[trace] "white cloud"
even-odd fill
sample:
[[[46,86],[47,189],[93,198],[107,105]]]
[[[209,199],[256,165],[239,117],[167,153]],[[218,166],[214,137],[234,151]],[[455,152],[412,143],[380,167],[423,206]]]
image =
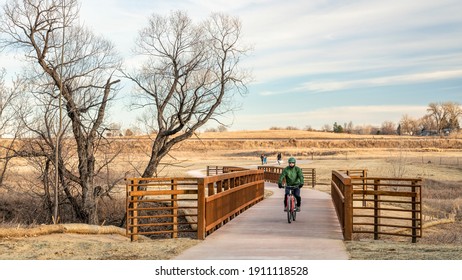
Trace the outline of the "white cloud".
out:
[[[416,67],[420,72],[427,71],[445,70],[445,63],[455,64],[455,61],[427,61],[426,65],[422,64],[426,57],[434,57],[437,53],[454,54],[458,65],[462,65],[461,45],[462,41],[462,20],[458,12],[462,9],[461,4],[454,1],[419,1],[418,5],[411,1],[349,1],[350,4],[342,4],[326,6],[299,3],[282,7],[270,6],[259,11],[262,15],[256,16],[257,12],[252,10],[243,15],[244,28],[250,28],[251,38],[255,43],[256,54],[246,62],[254,71],[257,83],[281,80],[287,77],[346,72],[376,70],[380,69],[388,72],[405,67]]]
[[[283,90],[277,91],[264,91],[258,94],[262,96],[267,96],[291,93],[296,92],[305,92],[312,93],[334,91],[357,88],[388,86],[407,84],[424,83],[450,79],[462,78],[462,70],[449,70],[445,71],[440,71],[421,73],[416,73],[390,76],[386,76],[363,79],[349,80],[317,80],[309,82]]]
[[[424,73],[420,73],[404,75],[390,76],[357,80],[341,81],[318,81],[306,83],[298,90],[306,90],[311,92],[330,91],[347,89],[352,88],[356,88],[380,86],[397,85],[401,84],[418,83],[430,82],[434,81],[457,78],[462,78],[462,70],[449,70],[447,71],[443,71]]]

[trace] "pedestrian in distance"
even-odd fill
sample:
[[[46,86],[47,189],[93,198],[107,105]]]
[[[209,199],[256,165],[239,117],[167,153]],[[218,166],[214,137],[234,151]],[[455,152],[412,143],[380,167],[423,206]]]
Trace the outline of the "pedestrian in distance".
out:
[[[278,153],[277,156],[277,162],[279,166],[281,163],[282,158],[282,154],[280,153]]]

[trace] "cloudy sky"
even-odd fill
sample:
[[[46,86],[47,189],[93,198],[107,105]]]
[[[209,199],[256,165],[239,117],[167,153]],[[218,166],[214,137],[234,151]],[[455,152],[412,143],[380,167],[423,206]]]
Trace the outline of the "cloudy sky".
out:
[[[193,19],[202,20],[212,12],[223,12],[239,17],[243,25],[243,41],[253,46],[253,53],[242,63],[253,72],[254,81],[249,87],[249,95],[238,100],[242,105],[242,109],[223,121],[232,125],[230,130],[255,129],[267,129],[274,126],[283,127],[287,126],[320,128],[325,124],[353,122],[354,125],[379,125],[385,121],[398,122],[404,114],[416,117],[424,116],[428,103],[448,101],[462,102],[462,0],[347,0],[341,1],[307,0],[237,0],[231,1],[181,0],[169,1],[147,0],[100,0],[96,1],[82,0],[81,5],[81,21],[95,32],[114,42],[129,64],[134,39],[138,30],[146,25],[147,17],[153,13],[166,14],[173,10],[185,10]],[[128,127],[134,120],[135,113],[128,110],[124,105],[128,103],[128,99],[121,99],[121,104],[115,107],[114,121]],[[0,56],[0,67],[11,68],[16,59],[4,54]],[[128,85],[120,95],[128,95],[130,90]]]

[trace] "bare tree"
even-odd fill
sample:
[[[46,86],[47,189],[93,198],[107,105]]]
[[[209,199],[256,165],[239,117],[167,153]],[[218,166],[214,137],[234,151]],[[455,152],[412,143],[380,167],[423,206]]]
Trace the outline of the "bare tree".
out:
[[[457,130],[461,127],[460,126],[459,120],[462,115],[462,109],[460,104],[456,102],[446,102],[442,104],[442,107],[446,114],[446,119],[445,124],[446,122],[445,128],[452,130]]]
[[[217,128],[218,132],[227,132],[228,130],[228,128],[224,125],[219,125]]]
[[[396,124],[390,121],[384,121],[381,126],[381,134],[390,135],[396,134],[397,132],[396,128]]]
[[[195,25],[185,12],[175,11],[168,16],[152,15],[149,19],[148,26],[140,31],[137,41],[137,53],[146,56],[144,65],[134,74],[125,75],[137,85],[140,95],[137,105],[147,108],[150,115],[155,121],[155,125],[153,129],[156,133],[153,142],[149,162],[141,176],[150,177],[157,175],[159,163],[175,145],[191,137],[195,131],[211,120],[218,121],[217,117],[235,109],[233,101],[234,93],[244,94],[247,89],[245,85],[249,75],[239,68],[241,59],[249,49],[241,47],[240,41],[241,33],[241,22],[236,18],[222,14],[213,14],[204,22]]]
[[[15,92],[7,88],[4,80],[6,73],[5,69],[0,69],[0,139],[7,131],[10,123],[13,117],[13,113],[11,111],[11,104],[16,96]]]
[[[437,130],[434,118],[429,115],[425,115],[419,119],[418,122],[420,132],[426,131]]]
[[[460,106],[457,102],[453,102],[447,101],[449,102],[437,103],[430,103],[428,109],[427,108],[428,115],[434,122],[436,127],[437,133],[440,134],[446,129],[452,130],[457,129],[460,127],[459,123],[459,119],[462,114],[462,110]]]
[[[446,118],[447,118],[447,113],[441,103],[437,103],[433,102],[428,105],[427,112],[428,112],[430,117],[434,120],[438,134],[441,133],[441,132],[444,127]]]
[[[17,155],[27,157],[40,157],[50,163],[49,168],[53,167],[59,171],[60,182],[66,198],[72,206],[77,218],[82,221],[95,224],[99,222],[97,212],[98,200],[103,192],[95,183],[95,179],[102,168],[96,164],[96,153],[102,144],[106,109],[113,97],[116,90],[115,86],[120,80],[113,80],[113,75],[120,67],[121,62],[111,43],[97,36],[78,23],[78,0],[23,0],[9,2],[3,6],[3,13],[0,19],[0,31],[4,36],[0,44],[18,51],[23,50],[27,60],[29,69],[26,73],[29,80],[30,88],[28,92],[31,98],[28,102],[38,105],[32,115],[24,113],[23,120],[37,141],[31,141],[27,148],[17,151]],[[65,126],[68,125],[68,131],[65,138],[55,137],[59,130],[57,126],[61,100],[64,108]],[[76,151],[77,164],[73,165],[71,160],[64,158],[66,150],[73,154],[71,147]],[[55,161],[56,152],[59,156],[59,160]],[[60,144],[66,142],[66,149]]]
[[[345,122],[345,132],[352,134],[351,133],[353,132],[354,128],[353,122],[351,120],[347,125]]]
[[[401,134],[404,135],[416,135],[419,133],[418,122],[417,120],[413,118],[406,114],[404,115],[403,115],[399,123],[401,128]]]
[[[325,132],[329,132],[332,131],[332,126],[329,124],[324,124],[321,129],[321,130]]]
[[[12,150],[15,144],[15,143],[21,132],[21,128],[15,111],[21,104],[18,99],[19,93],[19,83],[16,81],[12,87],[6,86],[5,81],[6,72],[4,69],[0,69],[0,188],[4,181],[9,162],[12,158]],[[2,140],[3,136],[7,138]]]

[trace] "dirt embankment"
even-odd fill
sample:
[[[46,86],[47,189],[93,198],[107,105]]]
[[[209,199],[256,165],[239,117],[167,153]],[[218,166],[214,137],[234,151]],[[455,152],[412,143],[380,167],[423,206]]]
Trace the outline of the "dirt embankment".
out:
[[[335,150],[378,149],[404,149],[424,152],[428,151],[451,150],[462,150],[462,138],[458,135],[443,137],[429,137],[382,135],[360,135],[336,133],[305,131],[269,130],[265,131],[246,131],[215,133],[205,133],[199,134],[180,143],[174,147],[174,151],[209,151],[240,150],[244,151],[281,150],[298,149],[320,154],[324,149]],[[100,151],[104,153],[117,152],[138,154],[149,152],[152,147],[154,137],[144,136],[132,136],[130,137],[107,137],[107,145]],[[27,143],[17,139],[15,145],[17,149]],[[2,144],[7,146],[9,139],[2,139]],[[68,147],[72,147],[73,140],[69,139]],[[32,149],[33,145],[25,145]]]
[[[174,257],[191,246],[198,244],[200,240],[187,238],[169,239],[159,239],[153,240],[141,237],[140,241],[132,243],[125,233],[125,229],[109,226],[101,226],[81,224],[61,224],[57,225],[44,225],[27,228],[14,227],[0,228],[0,260],[122,260],[166,260]]]
[[[405,138],[401,139],[397,137],[392,139],[385,138],[375,139],[365,138],[367,139],[253,139],[189,139],[179,144],[174,151],[189,151],[193,150],[200,151],[235,150],[258,151],[264,149],[294,149],[312,150],[316,153],[324,149],[337,150],[374,149],[403,149],[421,151],[458,150],[462,150],[462,139],[418,138]],[[152,144],[148,139],[121,139],[114,139],[113,145],[124,152],[127,151],[132,151],[140,152],[149,150]]]

